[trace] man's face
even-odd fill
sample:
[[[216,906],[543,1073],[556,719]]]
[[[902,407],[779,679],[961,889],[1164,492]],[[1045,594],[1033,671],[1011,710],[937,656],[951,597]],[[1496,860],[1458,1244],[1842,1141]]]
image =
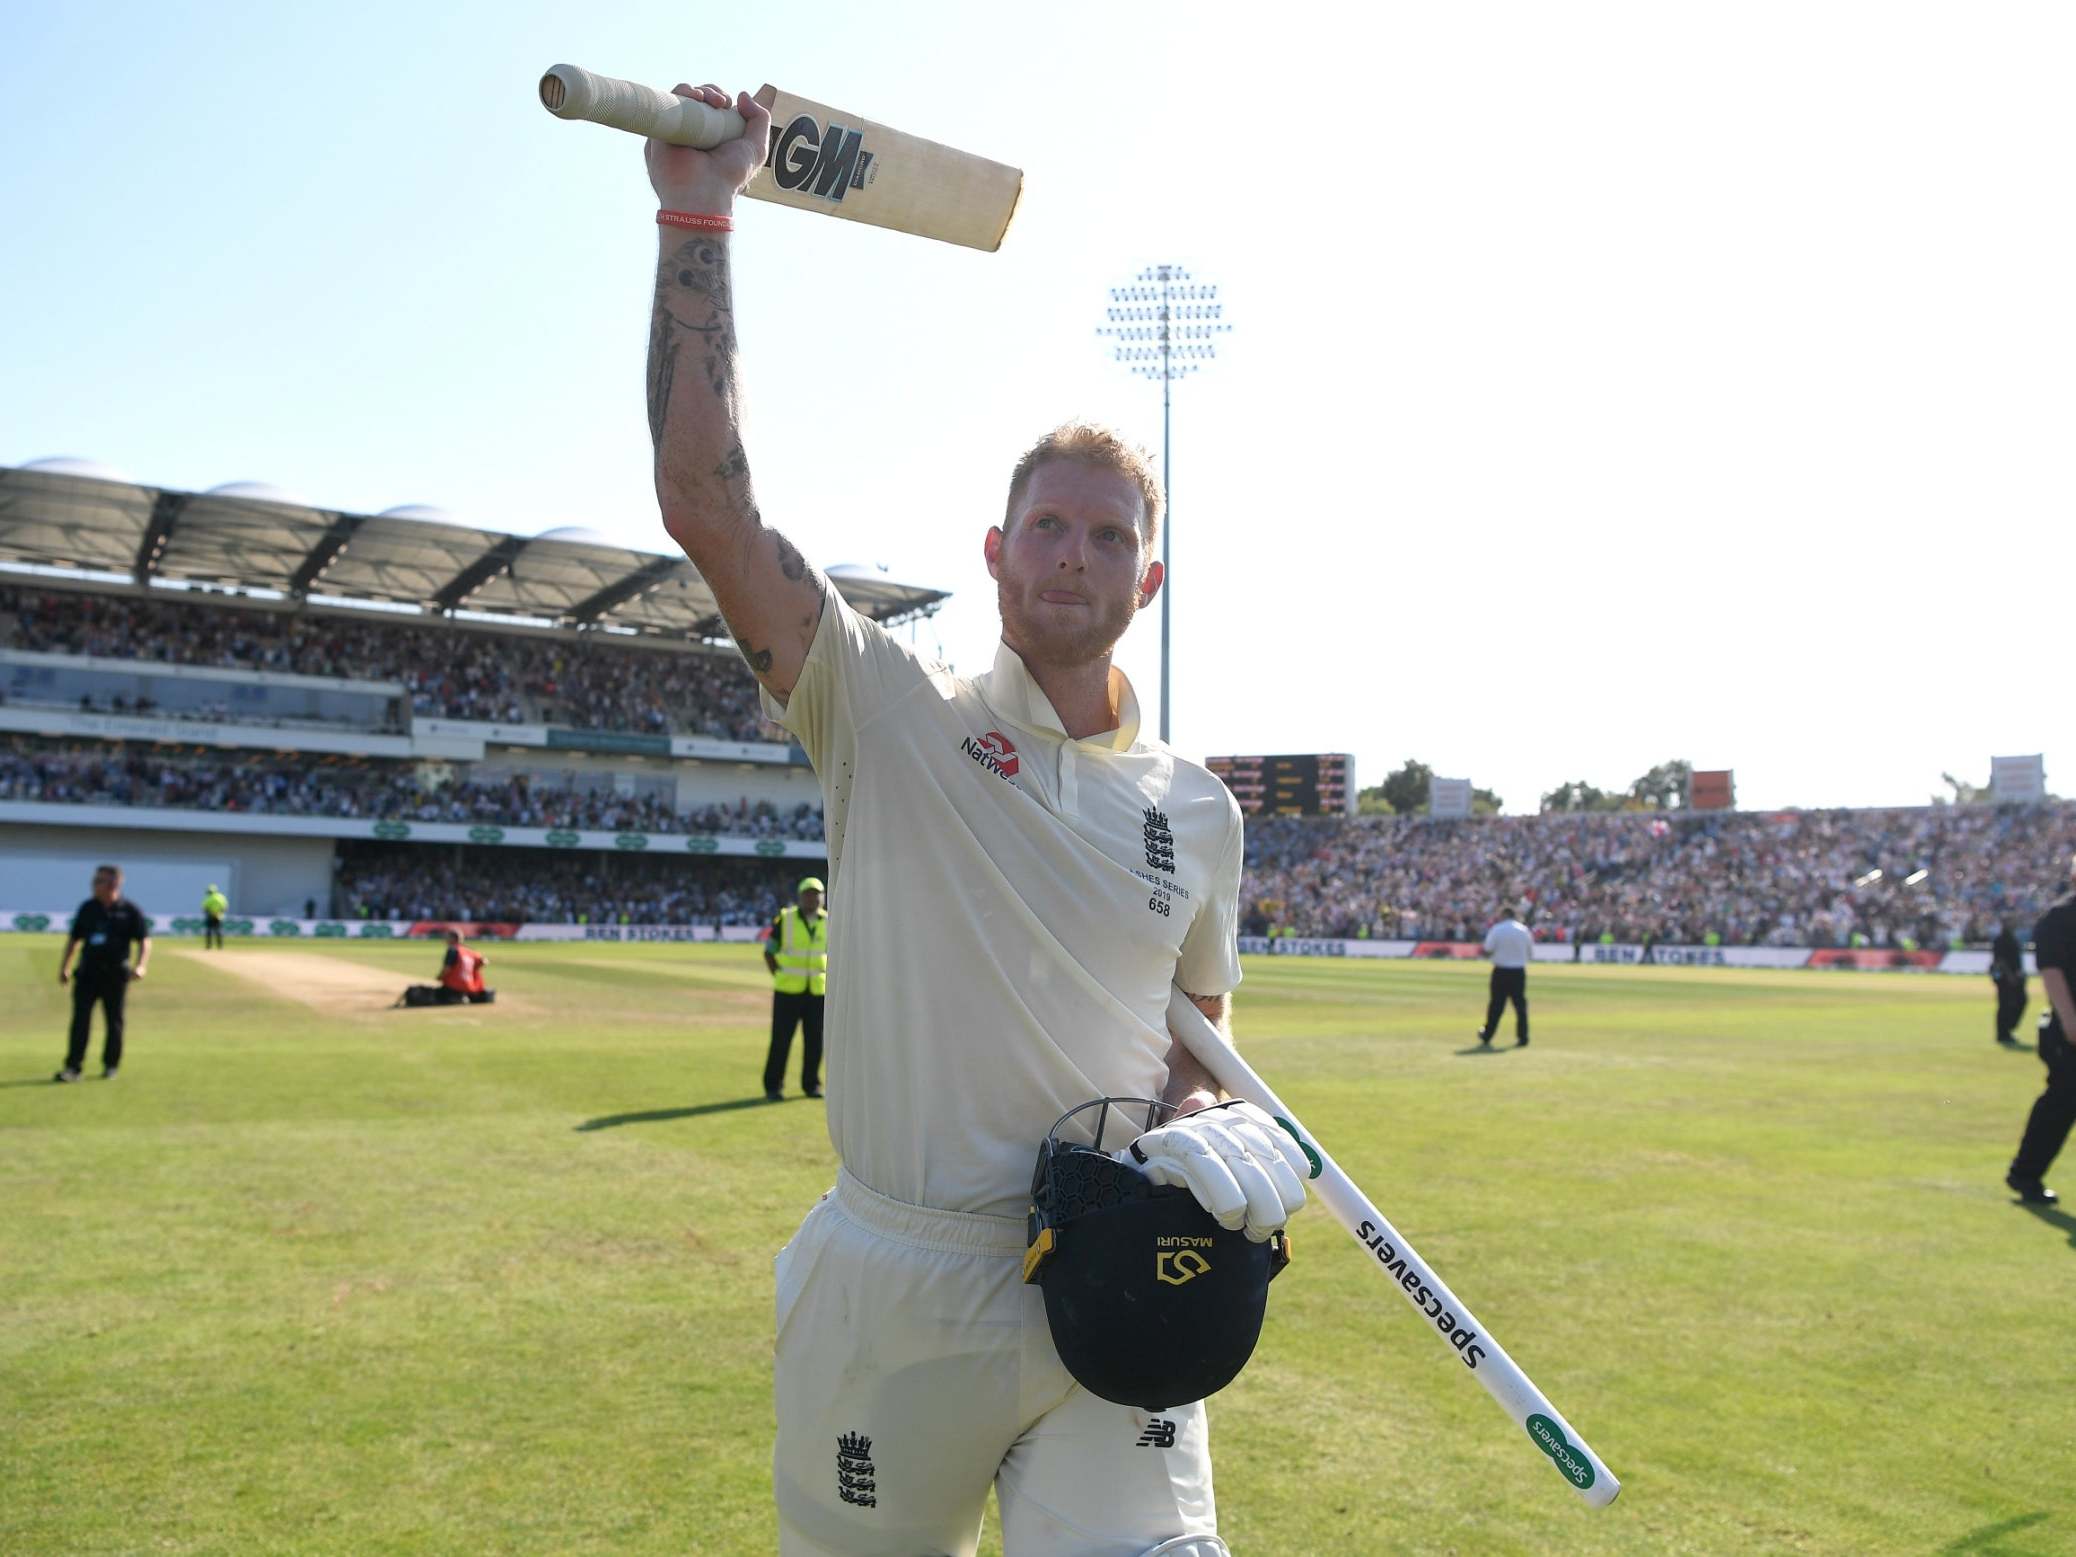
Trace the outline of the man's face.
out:
[[[1146,555],[1142,527],[1143,501],[1136,481],[1123,473],[1062,458],[1041,464],[1031,473],[1017,511],[1002,528],[989,530],[984,549],[990,574],[997,582],[1004,639],[1030,662],[1072,667],[1102,658],[1115,646],[1140,608],[1151,601],[1162,583],[1162,565]]]
[[[118,900],[122,878],[117,874],[98,871],[93,878],[91,891],[94,898],[110,906]]]
[[[800,893],[799,900],[802,913],[812,917],[820,911],[822,900],[822,893],[810,889]]]

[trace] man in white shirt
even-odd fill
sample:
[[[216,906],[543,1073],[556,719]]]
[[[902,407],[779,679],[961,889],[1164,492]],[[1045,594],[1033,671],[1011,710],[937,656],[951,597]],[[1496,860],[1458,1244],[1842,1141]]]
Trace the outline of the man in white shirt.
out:
[[[1487,1015],[1477,1035],[1480,1045],[1489,1046],[1509,1000],[1515,1009],[1516,1048],[1529,1045],[1526,969],[1533,957],[1533,935],[1510,908],[1502,909],[1500,919],[1487,930],[1481,950],[1493,962]]]
[[[988,1487],[997,1490],[1007,1554],[1206,1557],[1227,1551],[1217,1535],[1203,1403],[1152,1415],[1091,1396],[1067,1375],[1049,1338],[1040,1291],[1020,1280],[1029,1185],[1038,1144],[1061,1114],[1098,1096],[1158,1097],[1191,1113],[1217,1100],[1212,1081],[1167,1031],[1165,1009],[1176,983],[1222,1027],[1240,974],[1235,945],[1243,837],[1237,803],[1213,776],[1143,734],[1133,688],[1110,662],[1115,643],[1164,580],[1154,549],[1163,498],[1144,457],[1102,430],[1071,425],[1048,436],[1015,467],[1002,523],[983,542],[1004,625],[993,668],[972,678],[927,662],[857,614],[757,511],[743,442],[728,232],[735,196],[765,158],[770,116],[743,94],[744,137],[706,152],[648,143],[663,232],[649,360],[649,405],[664,526],[699,566],[775,717],[805,748],[822,782],[835,914],[828,932],[827,1099],[841,1176],[778,1258],[775,1485],[784,1555],[973,1553]],[[1240,1165],[1257,1190],[1220,1220],[1265,1239],[1302,1203],[1302,1190]],[[1198,1142],[1226,1111],[1166,1127]],[[1286,1144],[1271,1125],[1258,1149],[1273,1156]],[[678,92],[730,107],[717,87]]]

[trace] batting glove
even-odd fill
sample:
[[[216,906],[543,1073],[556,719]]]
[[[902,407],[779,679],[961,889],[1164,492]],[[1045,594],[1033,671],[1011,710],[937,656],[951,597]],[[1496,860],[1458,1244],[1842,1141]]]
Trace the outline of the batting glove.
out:
[[[1177,1118],[1138,1137],[1117,1156],[1137,1164],[1155,1183],[1185,1188],[1227,1230],[1241,1230],[1250,1241],[1265,1242],[1306,1202],[1303,1181],[1309,1170],[1298,1143],[1258,1106],[1244,1101],[1234,1101]]]

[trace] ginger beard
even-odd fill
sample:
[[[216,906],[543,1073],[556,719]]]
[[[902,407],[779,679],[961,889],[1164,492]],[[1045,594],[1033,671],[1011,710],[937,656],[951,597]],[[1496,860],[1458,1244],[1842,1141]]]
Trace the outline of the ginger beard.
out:
[[[1041,463],[1031,472],[1013,518],[988,534],[985,551],[988,568],[997,583],[1004,640],[1031,665],[1068,669],[1106,660],[1141,608],[1153,599],[1162,584],[1162,564],[1151,559],[1144,532],[1144,505],[1136,480],[1121,472],[1064,458]]]

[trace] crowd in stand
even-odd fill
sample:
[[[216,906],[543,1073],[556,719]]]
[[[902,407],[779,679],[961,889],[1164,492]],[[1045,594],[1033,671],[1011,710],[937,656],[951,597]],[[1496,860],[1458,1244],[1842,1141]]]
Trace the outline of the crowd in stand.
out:
[[[1248,932],[1343,938],[1478,939],[1502,906],[1520,911],[1539,939],[1782,945],[1942,946],[1987,941],[2006,918],[2027,927],[2062,890],[2076,839],[2076,803],[2052,802],[2023,807],[1978,805],[1766,813],[1634,813],[1493,817],[1444,822],[1408,817],[1264,818],[1249,821],[1241,916]]]
[[[595,635],[583,640],[537,632],[418,625],[369,612],[365,622],[337,612],[315,614],[236,605],[219,595],[192,602],[0,586],[0,645],[38,652],[107,657],[136,663],[228,668],[403,684],[419,716],[751,741],[787,739],[762,718],[753,679],[733,655],[639,646]]]
[[[174,756],[120,743],[52,742],[12,736],[0,750],[0,800],[107,805],[391,821],[665,833],[719,833],[760,838],[818,840],[823,836],[821,808],[804,802],[784,809],[762,800],[679,810],[665,797],[554,785],[521,774],[481,781],[459,778],[431,787],[422,783],[416,765],[402,762],[217,751]]]
[[[1332,937],[1475,939],[1503,904],[1524,913],[1539,938],[1798,945],[1982,943],[2007,919],[2029,925],[2059,888],[2057,861],[2076,849],[2076,805],[2054,802],[2028,808],[1964,805],[1882,810],[1757,813],[1584,813],[1442,822],[1410,817],[1260,818],[1249,823],[1241,918],[1248,931]],[[0,586],[0,646],[153,665],[187,665],[402,683],[417,715],[740,740],[785,739],[761,718],[753,680],[733,655],[636,646],[613,638],[427,625],[377,615],[264,609],[213,595],[190,600]],[[680,811],[667,793],[626,793],[523,775],[429,781],[412,765],[377,760],[215,752],[176,755],[118,743],[61,743],[16,737],[0,747],[0,799],[400,821],[820,840],[820,807],[748,802]],[[154,713],[151,698],[113,699],[113,712]]]
[[[382,920],[456,919],[505,923],[572,923],[650,925],[759,925],[768,923],[792,893],[800,862],[558,852],[527,849],[355,844],[342,847],[335,880],[333,908],[342,916]]]

